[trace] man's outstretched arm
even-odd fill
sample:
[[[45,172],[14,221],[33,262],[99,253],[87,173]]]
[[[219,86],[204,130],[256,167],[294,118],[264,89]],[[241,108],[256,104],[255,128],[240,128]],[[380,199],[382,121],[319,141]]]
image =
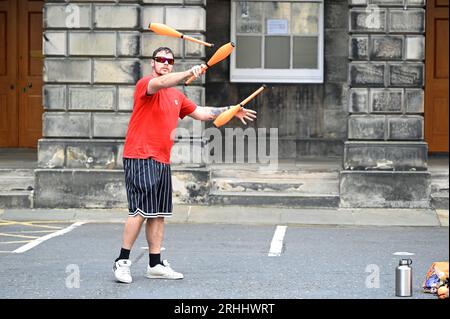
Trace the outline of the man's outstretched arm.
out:
[[[206,121],[213,120],[217,118],[220,114],[229,109],[229,106],[224,107],[197,107],[195,111],[187,115],[197,120]],[[247,124],[244,119],[252,121],[256,118],[256,111],[252,110],[246,109],[242,107],[238,113],[235,116],[239,118],[243,124]]]
[[[170,73],[151,79],[148,84],[147,89],[147,93],[148,95],[156,93],[159,90],[165,88],[174,87],[180,82],[189,78],[194,75],[196,77],[200,76],[204,71],[201,66],[197,65],[188,70],[181,72],[174,72]]]

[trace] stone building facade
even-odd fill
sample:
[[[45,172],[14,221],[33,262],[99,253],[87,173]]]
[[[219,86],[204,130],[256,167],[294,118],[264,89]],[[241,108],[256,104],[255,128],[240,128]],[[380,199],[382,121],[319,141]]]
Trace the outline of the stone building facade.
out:
[[[428,207],[430,203],[430,178],[427,169],[427,145],[424,141],[424,118],[425,0],[324,0],[324,83],[267,84],[270,89],[257,99],[258,120],[252,127],[277,127],[279,131],[279,154],[282,159],[321,158],[333,157],[342,162],[340,177],[340,205],[344,207]],[[122,166],[123,141],[132,108],[133,88],[138,79],[149,72],[151,52],[162,44],[173,48],[177,61],[175,72],[203,62],[212,54],[201,46],[173,38],[159,36],[147,30],[149,22],[165,23],[186,34],[218,44],[230,42],[230,0],[163,0],[75,1],[54,0],[44,2],[44,42],[43,138],[39,140],[34,199],[34,207],[123,207],[126,202]],[[256,84],[229,82],[229,63],[223,62],[210,69],[206,78],[190,86],[178,88],[199,105],[216,106],[234,104],[254,89]],[[209,176],[208,165],[173,165],[175,202],[208,203]],[[199,130],[195,130],[193,121],[187,117],[179,124],[194,134],[190,140],[177,140],[173,152],[175,162],[180,149],[194,146],[194,153],[200,153],[203,159],[208,156],[204,146],[209,140]]]

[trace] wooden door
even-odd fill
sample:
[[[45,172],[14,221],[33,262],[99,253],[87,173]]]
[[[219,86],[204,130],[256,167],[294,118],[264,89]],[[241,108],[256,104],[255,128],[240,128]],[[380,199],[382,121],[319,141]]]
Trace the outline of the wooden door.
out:
[[[426,9],[427,13],[426,20],[426,72],[425,95],[425,138],[428,144],[430,152],[448,152],[449,134],[449,95],[448,91],[449,85],[449,37],[449,0],[428,0]]]
[[[0,0],[0,147],[18,147],[18,116],[17,93],[17,15],[17,5],[16,1],[6,0]]]
[[[36,148],[38,139],[42,136],[42,115],[43,111],[42,104],[42,67],[43,63],[42,48],[42,13],[44,0],[0,0],[0,147],[17,147]]]
[[[19,36],[18,40],[19,66],[18,64],[19,103],[19,147],[29,147],[36,148],[38,139],[42,137],[42,115],[43,111],[42,102],[42,87],[43,83],[42,76],[43,65],[42,44],[42,21],[43,1],[39,0],[19,0],[19,8],[18,31]]]

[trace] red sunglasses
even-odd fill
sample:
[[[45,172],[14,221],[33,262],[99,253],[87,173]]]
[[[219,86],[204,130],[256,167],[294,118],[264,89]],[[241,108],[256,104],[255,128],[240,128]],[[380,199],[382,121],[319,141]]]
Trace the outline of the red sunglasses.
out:
[[[156,62],[163,63],[168,62],[168,64],[172,65],[174,64],[174,60],[173,58],[157,57],[153,57],[153,58]]]

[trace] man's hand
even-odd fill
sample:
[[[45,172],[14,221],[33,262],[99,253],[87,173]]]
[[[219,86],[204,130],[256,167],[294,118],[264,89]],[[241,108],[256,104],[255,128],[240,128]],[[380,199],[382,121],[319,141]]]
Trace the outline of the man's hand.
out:
[[[193,76],[195,76],[195,78],[199,77],[200,75],[204,73],[206,69],[206,65],[204,64],[200,65],[197,65],[192,67],[190,70]]]
[[[257,112],[253,110],[246,109],[243,107],[242,106],[238,112],[239,113],[236,113],[235,117],[239,118],[244,125],[246,125],[247,124],[244,119],[246,119],[250,121],[254,121],[252,120],[256,119],[256,114]]]

